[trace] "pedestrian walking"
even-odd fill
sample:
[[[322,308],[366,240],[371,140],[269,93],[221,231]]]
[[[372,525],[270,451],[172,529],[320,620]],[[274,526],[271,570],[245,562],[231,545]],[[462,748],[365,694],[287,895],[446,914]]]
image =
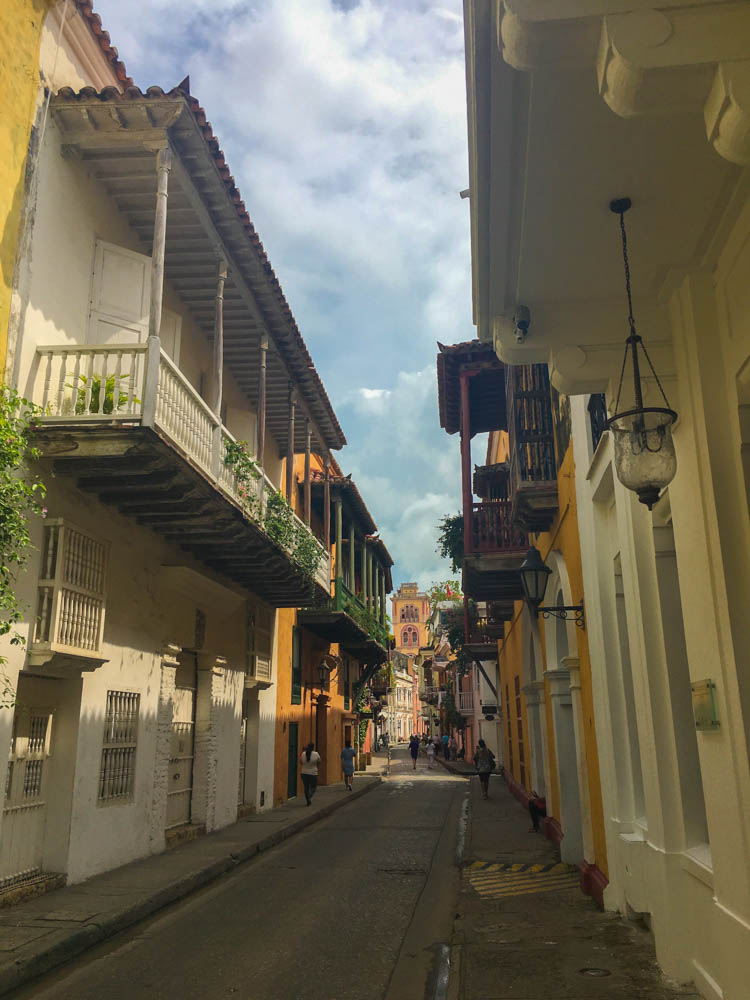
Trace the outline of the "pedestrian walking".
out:
[[[489,781],[490,776],[495,767],[495,758],[493,753],[487,746],[484,740],[480,739],[474,757],[474,762],[481,783],[483,798],[488,799]]]
[[[413,769],[416,770],[420,746],[420,742],[418,737],[416,734],[412,734],[409,741],[409,747],[410,753],[413,763]]]
[[[300,756],[301,771],[301,775],[307,806],[311,805],[312,798],[315,792],[317,786],[318,770],[318,766],[321,760],[320,756],[314,748],[314,745],[311,741],[305,748]]]
[[[350,740],[346,740],[345,745],[341,752],[342,767],[346,788],[351,792],[355,763],[356,752],[352,747]]]
[[[444,759],[448,760],[449,756],[449,737],[448,733],[444,733],[442,737],[442,747],[443,751]]]
[[[449,743],[449,753],[451,762],[457,760],[457,742],[455,737],[451,736]]]
[[[427,749],[428,768],[433,769],[434,767],[436,747],[434,740],[430,739],[428,744]]]

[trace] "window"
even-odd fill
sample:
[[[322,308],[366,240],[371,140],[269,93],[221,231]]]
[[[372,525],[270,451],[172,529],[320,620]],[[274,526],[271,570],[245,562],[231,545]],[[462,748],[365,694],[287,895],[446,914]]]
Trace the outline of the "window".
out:
[[[98,797],[100,801],[129,798],[133,792],[140,694],[123,691],[108,691]]]
[[[298,627],[294,625],[292,635],[292,676],[291,699],[291,704],[301,704],[302,698],[301,694],[302,684],[302,667],[301,644],[301,635]]]
[[[419,637],[417,629],[413,626],[406,626],[402,631],[402,646],[417,646],[419,641]]]
[[[350,708],[350,662],[348,658],[344,660],[344,709],[348,711]]]
[[[36,620],[33,644],[36,650],[73,653],[80,656],[96,656],[101,647],[105,608],[106,576],[108,548],[106,544],[88,533],[60,519],[46,522],[44,528]]]
[[[253,601],[248,604],[247,633],[247,671],[249,675],[261,681],[271,682],[272,676],[272,647],[274,620],[274,613],[273,609],[259,601]]]

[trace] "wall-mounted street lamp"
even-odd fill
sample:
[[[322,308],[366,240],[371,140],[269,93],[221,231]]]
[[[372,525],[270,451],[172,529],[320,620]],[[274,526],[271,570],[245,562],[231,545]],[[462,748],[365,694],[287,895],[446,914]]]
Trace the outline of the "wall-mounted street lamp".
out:
[[[613,433],[615,467],[618,478],[624,486],[637,494],[640,501],[651,509],[659,497],[660,491],[672,481],[676,472],[676,458],[671,428],[678,416],[671,408],[642,339],[636,330],[632,304],[630,276],[624,215],[632,206],[629,198],[614,199],[610,204],[611,212],[619,214],[628,311],[629,336],[627,337],[614,414],[604,425]],[[644,407],[639,360],[639,347],[645,357],[664,402],[664,407]],[[619,407],[622,388],[629,351],[631,353],[635,408],[620,412]]]
[[[532,546],[529,550],[519,570],[525,598],[532,612],[537,615],[541,612],[544,618],[554,617],[563,620],[573,617],[577,627],[585,628],[585,618],[583,600],[578,605],[568,606],[541,606],[549,577],[553,571],[543,561],[537,548]]]
[[[318,666],[318,670],[321,688],[327,687],[330,682],[331,677],[341,664],[341,658],[332,654],[325,654]]]

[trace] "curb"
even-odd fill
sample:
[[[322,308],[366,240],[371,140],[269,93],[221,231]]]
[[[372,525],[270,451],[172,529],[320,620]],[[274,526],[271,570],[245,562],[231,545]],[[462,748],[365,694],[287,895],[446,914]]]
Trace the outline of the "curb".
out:
[[[469,779],[475,775],[476,771],[467,772],[454,766],[453,762],[446,761],[442,758],[436,756],[436,760],[447,770],[451,773]]]
[[[174,882],[150,895],[104,917],[101,922],[94,921],[82,927],[72,929],[67,937],[33,955],[0,965],[0,997],[74,959],[90,948],[110,938],[214,881],[237,866],[274,847],[358,798],[377,788],[384,780],[378,775],[373,775],[373,782],[352,792],[349,796],[330,803],[311,815],[306,815],[255,843],[179,878]]]

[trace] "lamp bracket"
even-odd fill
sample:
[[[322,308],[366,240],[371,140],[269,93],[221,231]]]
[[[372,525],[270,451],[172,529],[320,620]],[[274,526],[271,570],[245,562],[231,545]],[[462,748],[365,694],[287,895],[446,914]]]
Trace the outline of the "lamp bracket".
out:
[[[539,607],[538,610],[545,619],[552,617],[562,620],[566,620],[571,616],[574,620],[576,627],[583,629],[585,628],[585,617],[583,601],[581,601],[579,605],[569,606]]]

